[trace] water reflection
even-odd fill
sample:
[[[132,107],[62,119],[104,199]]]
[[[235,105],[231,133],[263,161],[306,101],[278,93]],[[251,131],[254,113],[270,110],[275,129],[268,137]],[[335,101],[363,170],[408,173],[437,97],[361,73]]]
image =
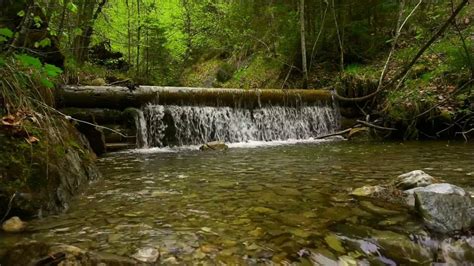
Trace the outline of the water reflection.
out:
[[[178,262],[216,260],[226,263],[292,262],[329,264],[338,262],[381,263],[423,263],[432,261],[441,243],[428,237],[419,221],[405,210],[383,209],[368,202],[358,202],[348,196],[348,191],[358,186],[379,184],[402,173],[419,169],[472,191],[474,145],[468,144],[435,142],[431,143],[340,143],[307,144],[251,149],[232,149],[223,153],[191,151],[172,153],[146,154],[117,154],[101,159],[100,164],[105,179],[92,184],[90,189],[71,206],[71,210],[66,214],[33,222],[34,233],[22,237],[66,243],[80,247],[129,256],[139,248],[148,246],[159,247],[163,260],[172,258]]]

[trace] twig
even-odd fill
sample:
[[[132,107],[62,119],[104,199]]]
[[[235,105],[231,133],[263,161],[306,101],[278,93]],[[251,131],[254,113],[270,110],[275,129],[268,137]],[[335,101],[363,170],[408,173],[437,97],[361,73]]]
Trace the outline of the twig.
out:
[[[448,97],[446,98],[437,104],[433,106],[429,109],[416,116],[414,119],[416,119],[425,115],[429,113],[436,108],[443,105],[444,103],[450,99],[450,97]],[[474,79],[472,79],[470,80],[461,86],[459,87],[453,92],[449,95],[452,95],[459,91],[460,91],[466,87],[474,81]]]
[[[90,125],[95,127],[98,128],[104,129],[115,133],[125,138],[131,138],[134,136],[128,136],[118,131],[111,128],[99,125],[82,120],[74,118],[63,113],[54,108],[51,107],[43,103],[32,98],[31,99],[31,100],[36,101],[41,105],[46,108],[51,110],[61,115],[68,120],[70,120],[78,122],[84,124]]]
[[[360,125],[358,124],[368,127],[373,128],[377,130],[390,131],[397,131],[397,129],[395,128],[389,128],[376,125],[373,124],[365,121],[359,120],[355,121],[357,122],[355,125],[350,128],[340,131],[333,133],[328,134],[316,137],[316,139],[322,139],[334,136],[338,136],[346,134],[350,132],[354,129],[357,128],[361,128],[357,126]]]
[[[335,9],[335,5],[334,0],[332,0],[332,11],[335,25],[337,34],[340,52],[340,62],[341,72],[345,71],[344,70],[344,47],[343,42],[338,23]]]
[[[284,88],[289,78],[294,67],[293,65],[292,65],[289,70],[281,87],[281,89],[285,89]]]
[[[322,139],[330,137],[343,135],[350,132],[353,128],[347,128],[349,129],[345,129],[345,130],[333,133],[320,136],[316,137],[316,139]]]
[[[393,131],[397,131],[397,129],[395,128],[389,128],[376,125],[365,121],[359,120],[357,120],[358,123],[366,126],[372,128],[380,130]]]
[[[1,221],[0,219],[0,224],[4,222],[4,221],[7,217],[11,210],[12,205],[13,201],[17,194],[17,192],[15,192],[11,197],[9,201],[8,207],[6,212],[2,219]]]
[[[127,79],[116,81],[109,84],[108,85],[110,86],[121,83],[125,82],[130,81],[130,78],[127,78]]]
[[[388,66],[390,62],[395,51],[398,40],[405,25],[409,19],[414,13],[422,3],[422,0],[420,0],[418,3],[408,15],[403,22],[401,22],[403,14],[403,10],[405,5],[405,1],[401,1],[400,5],[400,9],[399,18],[397,24],[396,32],[392,45],[392,47],[380,76],[379,83],[377,89],[378,90],[380,89],[386,76]]]
[[[439,38],[452,22],[456,17],[469,1],[470,0],[463,0],[463,2],[461,2],[457,8],[451,15],[448,19],[441,27],[430,39],[418,52],[408,65],[394,78],[393,78],[391,83],[395,82],[397,80],[405,75],[413,66],[430,46]]]
[[[471,128],[470,130],[462,132],[456,132],[455,135],[461,134],[467,143],[468,139],[466,136],[466,135],[472,132],[474,132],[474,128]]]
[[[408,65],[403,68],[395,77],[390,80],[390,82],[385,85],[378,90],[368,95],[361,97],[350,98],[338,95],[337,91],[332,91],[335,98],[341,101],[351,102],[355,102],[364,101],[372,98],[378,95],[382,91],[392,85],[400,79],[406,76],[406,75],[424,53],[443,33],[457,16],[460,12],[467,4],[470,0],[463,0],[458,6],[457,8],[451,15],[448,19],[441,27],[425,44],[418,52],[413,58]]]
[[[318,42],[319,42],[320,36],[321,36],[324,29],[326,19],[326,15],[329,7],[329,5],[327,1],[324,2],[326,6],[322,19],[320,31],[319,31],[316,39],[313,45],[311,54],[310,58],[309,71],[310,72],[312,67],[315,54],[315,50]]]
[[[471,74],[471,78],[473,78],[474,80],[474,64],[471,57],[471,53],[466,43],[465,37],[464,37],[460,28],[455,19],[452,23],[453,24],[462,43],[464,51],[465,51],[467,60],[470,68]],[[454,11],[454,4],[453,0],[451,0],[451,7],[453,13]]]
[[[467,115],[465,115],[460,118],[453,123],[451,124],[446,128],[442,130],[437,132],[436,135],[439,137],[441,133],[442,133],[452,128],[457,125],[458,125],[457,123],[465,118],[469,116],[469,114]],[[446,122],[445,124],[447,124]]]

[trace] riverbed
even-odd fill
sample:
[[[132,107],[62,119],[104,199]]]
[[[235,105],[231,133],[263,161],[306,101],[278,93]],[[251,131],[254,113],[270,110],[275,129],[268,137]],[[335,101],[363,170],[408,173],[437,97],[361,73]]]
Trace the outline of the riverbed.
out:
[[[160,249],[162,263],[214,262],[218,261],[229,264],[254,264],[272,262],[332,264],[338,261],[391,264],[400,263],[425,263],[441,259],[435,246],[441,240],[429,235],[418,218],[407,210],[378,206],[370,202],[357,200],[349,196],[351,190],[360,186],[382,184],[401,174],[418,169],[474,192],[474,145],[454,142],[358,143],[342,141],[254,147],[240,145],[223,152],[201,152],[197,150],[165,150],[122,152],[108,155],[98,161],[104,178],[96,182],[71,205],[67,213],[30,222],[30,231],[20,235],[0,235],[3,247],[28,239],[65,243],[86,249],[131,257],[139,248],[152,247]],[[464,260],[471,259],[465,254],[457,254]]]

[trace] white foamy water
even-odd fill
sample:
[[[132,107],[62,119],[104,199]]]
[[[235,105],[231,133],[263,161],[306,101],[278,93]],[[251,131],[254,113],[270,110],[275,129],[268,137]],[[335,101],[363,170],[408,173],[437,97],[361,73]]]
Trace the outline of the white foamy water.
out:
[[[142,138],[138,142],[142,148],[151,148],[150,152],[156,150],[155,148],[163,148],[159,151],[168,152],[178,150],[196,150],[202,144],[213,141],[222,141],[229,144],[231,148],[245,147],[246,148],[266,146],[284,145],[300,143],[322,142],[314,138],[337,131],[339,125],[339,114],[337,108],[325,104],[313,106],[290,107],[280,106],[274,106],[251,109],[224,107],[176,106],[150,105],[143,107],[143,116],[136,120],[142,124],[136,126],[139,130],[138,138]]]
[[[313,138],[300,140],[292,139],[283,141],[272,141],[268,142],[264,141],[253,141],[234,143],[228,143],[226,144],[229,148],[234,149],[247,149],[267,147],[272,147],[289,145],[306,144],[319,144],[336,141],[340,141],[345,139],[338,137],[332,137],[327,139],[315,139]],[[189,145],[187,146],[165,147],[145,148],[123,151],[123,153],[136,153],[143,154],[166,153],[175,153],[185,151],[196,151],[200,149],[200,145]]]

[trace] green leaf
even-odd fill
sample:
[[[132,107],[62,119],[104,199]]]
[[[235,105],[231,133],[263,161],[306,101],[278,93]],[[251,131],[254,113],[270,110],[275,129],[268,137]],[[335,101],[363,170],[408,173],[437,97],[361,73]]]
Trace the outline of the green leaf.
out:
[[[24,17],[25,16],[25,12],[26,11],[22,10],[16,14],[20,17]]]
[[[49,77],[55,77],[62,73],[63,72],[61,68],[57,67],[54,65],[49,64],[45,64],[44,66],[44,70]]]
[[[38,58],[34,57],[24,54],[19,54],[21,55],[16,55],[16,57],[22,64],[26,66],[35,68],[39,70],[40,68],[41,70],[42,65],[41,61]]]
[[[7,38],[3,37],[5,36],[0,36],[0,44],[7,41]]]
[[[10,29],[6,28],[0,28],[0,36],[3,36],[7,38],[11,38],[13,37],[13,33]]]
[[[38,44],[37,47],[35,42],[35,47],[38,48],[38,47],[43,48],[49,46],[51,46],[51,40],[50,38],[46,38],[37,43]]]
[[[5,64],[6,63],[3,57],[0,57],[0,67],[3,67]]]
[[[73,34],[76,36],[82,35],[83,32],[82,29],[78,28],[74,28],[73,30]]]
[[[34,16],[33,21],[34,19],[34,23],[37,28],[40,28],[43,22],[43,19],[42,21],[41,17],[38,16]]]
[[[77,13],[78,9],[76,5],[74,3],[70,2],[67,4],[67,8],[70,12],[75,13]]]
[[[43,85],[48,88],[54,88],[54,85],[49,79],[45,78],[41,78],[40,80]]]

